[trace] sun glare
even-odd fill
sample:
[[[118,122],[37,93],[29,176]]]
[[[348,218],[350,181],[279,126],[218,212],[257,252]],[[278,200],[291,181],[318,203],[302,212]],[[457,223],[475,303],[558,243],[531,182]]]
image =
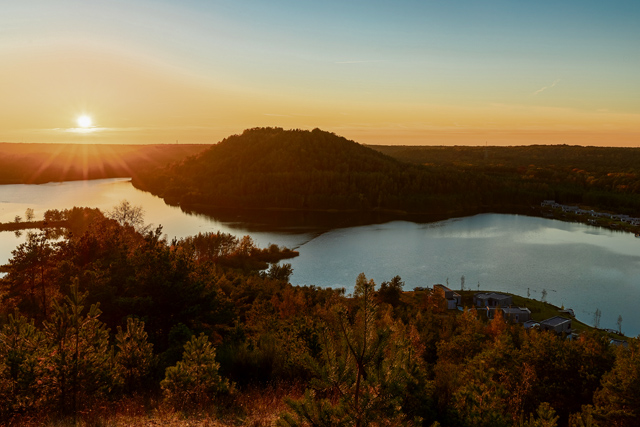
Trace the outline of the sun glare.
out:
[[[92,123],[92,120],[90,116],[86,115],[81,116],[77,118],[77,123],[79,127],[83,128],[87,128],[91,127]]]

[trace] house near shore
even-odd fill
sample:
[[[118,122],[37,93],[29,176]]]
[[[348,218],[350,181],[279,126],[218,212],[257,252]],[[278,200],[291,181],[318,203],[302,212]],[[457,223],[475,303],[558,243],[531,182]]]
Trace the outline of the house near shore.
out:
[[[540,322],[540,330],[550,330],[554,331],[559,334],[565,333],[567,334],[571,333],[571,320],[564,317],[558,316],[553,317]]]
[[[484,313],[488,319],[494,319],[497,312],[501,313],[505,321],[518,324],[523,324],[531,319],[531,313],[528,308],[516,307],[488,307],[477,307],[476,309],[477,313]]]
[[[490,293],[478,293],[473,296],[473,302],[476,307],[508,307],[512,305],[512,297],[508,295],[492,292]]]
[[[456,309],[457,307],[462,305],[462,299],[461,295],[453,291],[447,287],[441,284],[437,284],[433,286],[434,292],[438,295],[442,296],[445,300],[447,305],[447,309]]]
[[[541,203],[541,207],[550,207],[556,209],[562,209],[562,211],[581,215],[589,215],[593,217],[608,218],[616,220],[637,226],[640,225],[640,218],[632,217],[625,214],[614,214],[606,212],[600,212],[593,210],[586,210],[582,209],[577,206],[562,205],[552,200],[543,200]]]
[[[508,307],[504,308],[501,308],[503,315],[504,319],[509,321],[513,323],[523,323],[528,322],[531,318],[531,312],[528,308],[518,307]]]
[[[554,201],[556,200],[543,200],[543,202],[541,202],[541,206],[543,207],[547,207],[548,206],[554,208],[559,208],[562,206],[558,203]]]

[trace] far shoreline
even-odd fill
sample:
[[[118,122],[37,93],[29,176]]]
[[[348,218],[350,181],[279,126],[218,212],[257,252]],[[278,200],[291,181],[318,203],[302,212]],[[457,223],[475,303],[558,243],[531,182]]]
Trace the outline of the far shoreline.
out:
[[[280,221],[268,221],[284,216],[288,219],[305,219],[303,227],[330,229],[379,224],[394,221],[408,221],[416,223],[429,223],[489,213],[532,216],[568,222],[575,222],[587,225],[638,235],[640,234],[640,226],[636,226],[620,221],[611,220],[594,222],[586,215],[570,214],[541,206],[504,205],[500,207],[487,207],[463,209],[441,210],[429,212],[415,212],[386,209],[374,209],[366,211],[353,209],[348,210],[328,209],[303,209],[271,207],[267,208],[233,207],[218,206],[201,203],[182,204],[157,195],[137,184],[132,177],[120,176],[105,178],[69,180],[65,181],[52,181],[40,183],[8,183],[0,185],[40,185],[100,181],[130,182],[134,188],[160,198],[169,206],[178,207],[185,213],[210,216],[225,222],[235,222],[252,221],[259,217],[261,226],[273,226],[281,229]],[[43,221],[19,222],[0,222],[0,231],[16,231],[46,227]],[[319,219],[317,228],[308,222]],[[48,227],[59,227],[65,224],[49,224]],[[285,228],[296,227],[295,224]],[[332,217],[328,223],[325,220]]]

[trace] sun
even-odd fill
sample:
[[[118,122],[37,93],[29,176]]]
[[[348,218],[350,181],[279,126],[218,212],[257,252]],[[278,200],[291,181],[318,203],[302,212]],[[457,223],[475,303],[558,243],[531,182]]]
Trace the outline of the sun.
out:
[[[90,116],[86,115],[82,115],[77,118],[77,123],[79,127],[84,128],[88,128],[92,126],[92,119]]]

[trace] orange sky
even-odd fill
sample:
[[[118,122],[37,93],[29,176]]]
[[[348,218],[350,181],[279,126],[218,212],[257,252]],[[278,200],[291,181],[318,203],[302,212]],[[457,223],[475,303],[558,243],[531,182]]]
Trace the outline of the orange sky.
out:
[[[63,3],[27,0],[6,7],[0,18],[0,54],[3,60],[0,69],[0,142],[160,143],[214,143],[245,128],[265,126],[327,130],[365,144],[428,144],[501,145],[562,143],[588,145],[640,146],[640,30],[636,24],[640,9],[635,2],[620,2],[616,9],[579,2],[514,5],[493,0],[483,5],[468,1],[465,8],[415,1],[344,4],[335,0],[311,6],[285,0],[272,2],[270,8],[255,0],[243,3],[191,1],[182,3],[141,0],[95,4],[70,0]],[[91,129],[78,129],[77,116],[88,114],[94,120]]]

